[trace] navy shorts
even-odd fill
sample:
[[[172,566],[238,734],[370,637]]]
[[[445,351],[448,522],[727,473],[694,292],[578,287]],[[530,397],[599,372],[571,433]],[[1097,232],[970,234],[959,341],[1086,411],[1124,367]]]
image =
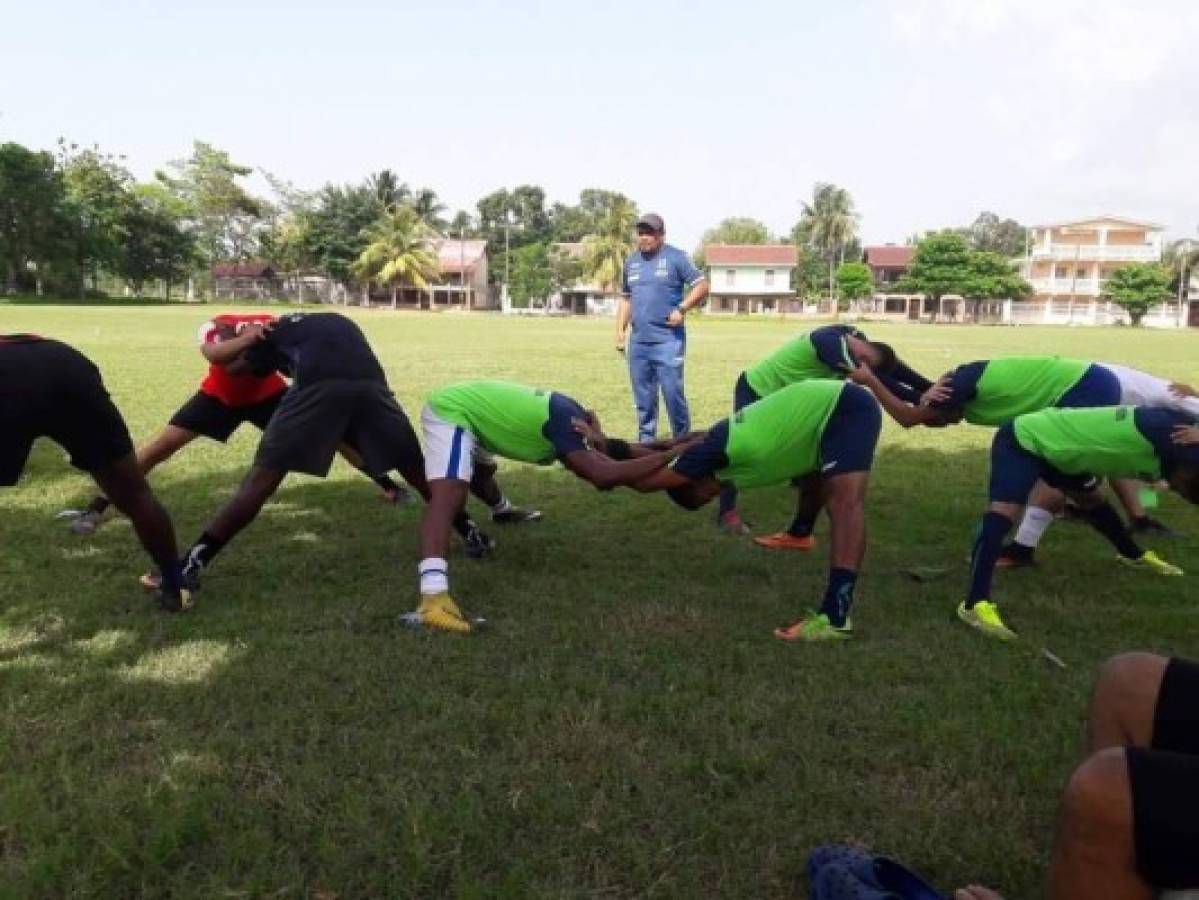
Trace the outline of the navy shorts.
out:
[[[870,470],[881,430],[882,416],[879,404],[867,389],[855,384],[846,383],[825,428],[820,444],[821,476],[826,478],[849,473]]]
[[[1194,852],[1199,843],[1199,818],[1194,814],[1199,805],[1199,700],[1199,664],[1175,658],[1170,660],[1164,673],[1155,710],[1153,736],[1150,748],[1129,748],[1126,752],[1134,815],[1134,835],[1137,869],[1144,879],[1157,888],[1182,890],[1195,887],[1199,882],[1199,856]]]
[[[748,381],[746,373],[742,372],[737,380],[734,391],[734,401],[733,408],[735,412],[761,399],[760,395],[751,387]]]
[[[989,487],[989,500],[994,503],[1024,504],[1036,482],[1040,479],[1053,487],[1066,492],[1087,492],[1098,489],[1100,479],[1087,473],[1073,475],[1061,472],[1042,458],[1033,454],[1020,445],[1016,438],[1013,423],[1008,423],[998,429],[993,440],[991,451],[991,467]]]
[[[1118,378],[1113,372],[1098,364],[1092,364],[1075,384],[1054,404],[1058,408],[1094,408],[1121,405],[1122,389]]]

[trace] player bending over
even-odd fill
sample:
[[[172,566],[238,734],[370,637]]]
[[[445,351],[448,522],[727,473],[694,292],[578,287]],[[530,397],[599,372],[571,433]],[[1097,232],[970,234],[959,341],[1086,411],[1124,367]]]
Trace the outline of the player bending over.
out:
[[[1011,641],[1017,636],[1003,622],[996,604],[991,601],[992,575],[1006,535],[1017,520],[1037,479],[1065,493],[1084,512],[1090,524],[1114,546],[1122,563],[1164,575],[1182,575],[1182,570],[1141,547],[1130,537],[1114,508],[1100,495],[1100,478],[1137,478],[1154,481],[1164,478],[1172,489],[1192,503],[1199,503],[1199,446],[1178,444],[1191,420],[1184,414],[1172,410],[1119,406],[1093,409],[1052,409],[1021,416],[997,431],[991,449],[990,506],[984,516],[972,552],[968,598],[958,606],[958,618],[989,636]]]
[[[421,525],[419,577],[420,601],[417,610],[404,618],[407,624],[465,633],[473,628],[449,593],[447,553],[451,521],[464,509],[468,491],[492,505],[506,502],[495,479],[496,467],[494,456],[541,465],[550,465],[556,460],[581,479],[603,490],[632,484],[676,457],[678,450],[647,452],[634,461],[616,461],[590,447],[578,427],[590,422],[591,432],[602,437],[595,416],[568,395],[501,381],[471,381],[443,387],[430,395],[421,415],[425,452],[425,473],[431,495]]]
[[[0,486],[16,485],[35,439],[48,437],[69,452],[73,466],[89,473],[102,491],[129,518],[142,545],[162,573],[160,599],[164,607],[177,612],[191,605],[190,593],[183,586],[174,529],[168,513],[155,496],[138,466],[126,424],[107,392],[98,369],[85,356],[63,343],[30,335],[0,335]]]
[[[892,393],[913,404],[933,383],[897,359],[894,350],[887,344],[870,341],[863,332],[849,325],[828,325],[800,335],[741,373],[735,385],[733,407],[736,411],[791,384],[813,379],[844,379],[861,364],[867,366]],[[801,485],[797,514],[786,531],[755,538],[756,543],[768,549],[808,551],[815,545],[811,536],[819,506],[803,494]],[[733,533],[748,533],[748,529],[737,510],[737,489],[730,485],[722,489],[717,515],[717,525]]]

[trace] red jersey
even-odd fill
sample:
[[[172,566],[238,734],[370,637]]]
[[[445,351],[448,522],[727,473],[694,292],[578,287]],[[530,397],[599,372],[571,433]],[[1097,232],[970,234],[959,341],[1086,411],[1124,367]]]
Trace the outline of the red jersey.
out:
[[[222,365],[211,365],[208,373],[200,386],[200,391],[232,407],[250,406],[264,401],[288,389],[288,382],[275,371],[264,377],[249,375],[231,375]],[[224,339],[221,332],[226,328],[252,323],[267,324],[275,321],[276,316],[269,314],[220,314],[201,326],[198,337],[200,343],[218,343]]]

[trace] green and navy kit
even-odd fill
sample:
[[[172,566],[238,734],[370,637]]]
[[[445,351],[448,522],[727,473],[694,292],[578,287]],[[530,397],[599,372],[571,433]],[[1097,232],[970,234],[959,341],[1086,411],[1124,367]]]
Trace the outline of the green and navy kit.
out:
[[[766,397],[791,384],[814,379],[842,379],[858,365],[850,349],[846,338],[853,336],[865,339],[864,335],[852,326],[832,325],[815,329],[792,340],[745,371],[745,379],[752,390],[760,397]]]
[[[961,408],[966,421],[980,425],[1001,426],[1022,415],[1054,407],[1091,407],[1119,404],[1120,391],[1118,379],[1108,371],[1083,360],[1059,357],[1009,357],[986,361],[978,361],[960,366],[951,374],[948,385],[952,392],[951,398],[933,405],[940,408]]]
[[[487,380],[453,384],[435,391],[428,399],[428,405],[439,417],[469,431],[485,450],[509,459],[543,465],[550,464],[572,452],[587,449],[585,440],[574,429],[573,420],[585,416],[584,408],[571,398],[564,395],[504,381]]]
[[[684,337],[685,333],[683,326],[667,326],[666,319],[682,302],[684,289],[705,277],[686,253],[670,245],[665,245],[650,255],[637,250],[627,258],[623,268],[622,291],[631,300],[632,324],[631,341],[635,343],[660,343]]]

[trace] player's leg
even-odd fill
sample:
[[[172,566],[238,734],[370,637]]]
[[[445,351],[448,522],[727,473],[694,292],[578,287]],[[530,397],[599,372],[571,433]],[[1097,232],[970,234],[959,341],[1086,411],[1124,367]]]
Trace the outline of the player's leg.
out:
[[[1146,489],[1145,482],[1133,479],[1112,479],[1110,484],[1126,513],[1130,532],[1135,535],[1153,537],[1176,537],[1176,532],[1149,514],[1141,498],[1142,491]]]
[[[737,508],[738,492],[734,485],[729,484],[721,488],[716,520],[718,527],[735,534],[749,534],[749,526],[742,518]],[[745,372],[742,372],[735,385],[733,397],[733,411],[737,412],[760,399],[757,393],[749,384]]]
[[[495,477],[498,467],[493,457],[476,445],[474,453],[474,470],[470,485],[470,493],[484,503],[490,508],[492,521],[501,524],[518,524],[540,521],[542,517],[541,510],[521,507],[512,503],[499,486]]]
[[[1199,667],[1181,660],[1174,662],[1165,657],[1150,653],[1134,652],[1117,655],[1106,662],[1096,680],[1091,697],[1088,721],[1088,752],[1092,753],[1111,747],[1129,746],[1150,747],[1154,738],[1155,718],[1167,670],[1172,670],[1170,684],[1166,686],[1166,706],[1170,707],[1164,728],[1178,727],[1175,720],[1181,711],[1186,720],[1188,729],[1199,735],[1199,709],[1189,702],[1175,708],[1178,701],[1171,698],[1172,694],[1195,696],[1189,689],[1199,689]]]
[[[1034,565],[1037,546],[1056,516],[1065,507],[1065,497],[1063,493],[1049,486],[1042,481],[1038,481],[1030,494],[1014,538],[1003,550],[997,562],[997,568],[1016,568]]]
[[[653,361],[653,345],[632,341],[627,344],[626,353],[634,402],[638,420],[638,441],[647,442],[655,440],[657,429],[658,403],[658,388]]]
[[[384,499],[393,504],[403,505],[412,501],[411,495],[405,488],[394,481],[387,473],[373,474],[366,469],[361,455],[349,442],[343,442],[338,449],[338,453],[353,467],[378,486],[383,493]]]
[[[1148,551],[1139,546],[1127,530],[1117,511],[1103,496],[1099,488],[1099,480],[1092,478],[1059,475],[1054,478],[1069,498],[1077,506],[1088,523],[1106,539],[1117,552],[1119,561],[1131,567],[1145,569],[1161,575],[1176,576],[1184,574],[1182,569],[1166,561],[1153,551]]]

